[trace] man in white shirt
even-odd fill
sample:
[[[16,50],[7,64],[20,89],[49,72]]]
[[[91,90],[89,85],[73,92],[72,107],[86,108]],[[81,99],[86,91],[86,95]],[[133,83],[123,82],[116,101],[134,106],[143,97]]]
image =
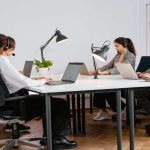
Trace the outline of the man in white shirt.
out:
[[[0,34],[0,75],[5,83],[8,89],[10,96],[14,96],[22,89],[27,88],[33,86],[41,86],[43,85],[51,79],[49,78],[44,77],[34,78],[30,78],[26,77],[18,71],[16,69],[11,63],[8,58],[10,56],[14,55],[15,44],[15,40],[13,38],[5,36],[6,35]],[[77,143],[74,141],[68,141],[65,137],[67,134],[66,122],[69,118],[69,114],[67,110],[67,106],[65,101],[61,99],[56,98],[52,98],[52,125],[53,141],[54,147],[61,149],[68,149],[72,148],[77,147]],[[38,94],[37,99],[42,101],[43,103],[45,98],[39,95]],[[46,133],[45,129],[45,119],[43,122],[44,131],[44,135]],[[29,96],[30,101],[34,100],[32,98],[32,97]]]

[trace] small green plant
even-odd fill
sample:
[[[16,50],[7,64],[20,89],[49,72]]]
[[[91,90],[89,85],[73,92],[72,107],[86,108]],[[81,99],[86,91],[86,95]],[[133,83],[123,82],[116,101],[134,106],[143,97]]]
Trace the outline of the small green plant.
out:
[[[41,61],[39,60],[35,60],[34,62],[34,66],[35,65],[38,72],[39,72],[39,69],[42,68],[46,68],[50,69],[50,66],[54,65],[53,64],[53,62],[49,60],[45,60]]]

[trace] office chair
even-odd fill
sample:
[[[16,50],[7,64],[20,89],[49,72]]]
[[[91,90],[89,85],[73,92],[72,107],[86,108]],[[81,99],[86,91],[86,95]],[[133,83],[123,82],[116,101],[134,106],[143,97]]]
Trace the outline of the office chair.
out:
[[[7,125],[5,124],[10,124],[12,126],[11,139],[0,140],[0,145],[5,145],[1,147],[0,150],[6,150],[12,147],[18,148],[20,145],[20,144],[32,147],[38,148],[39,150],[43,150],[44,148],[39,145],[33,143],[30,141],[42,140],[43,138],[30,137],[28,138],[20,138],[20,134],[21,132],[18,127],[19,127],[20,124],[24,124],[25,122],[26,121],[22,120],[23,118],[15,116],[7,116],[6,117],[5,112],[7,112],[7,108],[3,109],[1,109],[0,122],[0,124]],[[11,102],[19,101],[23,100],[27,100],[28,98],[28,96],[21,96],[13,97],[9,97],[9,93],[7,88],[1,76],[0,77],[0,108],[4,107],[6,102],[8,103]]]

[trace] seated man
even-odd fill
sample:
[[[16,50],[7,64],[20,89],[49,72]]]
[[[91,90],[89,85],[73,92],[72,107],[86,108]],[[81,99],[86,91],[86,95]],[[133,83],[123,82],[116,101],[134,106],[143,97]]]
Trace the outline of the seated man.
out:
[[[33,86],[41,86],[48,82],[50,78],[43,77],[37,78],[30,78],[26,77],[23,75],[18,71],[16,69],[9,60],[8,57],[12,56],[14,52],[15,46],[15,40],[2,34],[0,34],[0,74],[4,81],[7,87],[11,97],[18,95],[18,94],[22,89],[27,88]],[[66,134],[67,136],[67,132],[66,121],[67,121],[69,117],[69,113],[67,111],[67,105],[65,100],[56,98],[52,98],[52,129],[53,137],[52,135],[53,141],[53,145],[55,148],[64,149],[68,149],[72,148],[77,147],[77,143],[74,141],[70,141],[65,138]],[[45,101],[43,96],[37,95],[36,100],[38,101],[40,100],[42,104],[40,106],[46,108],[44,103]],[[32,96],[28,98],[30,101],[34,101],[36,97],[32,98]],[[47,124],[43,123],[44,127],[45,130],[46,129],[45,125]],[[46,131],[44,130],[44,135]],[[34,109],[34,107],[31,108]]]

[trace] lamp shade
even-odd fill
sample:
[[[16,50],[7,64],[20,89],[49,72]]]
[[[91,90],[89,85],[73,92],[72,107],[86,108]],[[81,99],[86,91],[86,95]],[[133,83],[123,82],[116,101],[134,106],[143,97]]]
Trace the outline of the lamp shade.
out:
[[[65,35],[61,34],[61,33],[58,29],[56,32],[56,42],[58,43],[68,40],[68,39]]]
[[[102,62],[105,62],[107,59],[107,52],[109,49],[109,45],[104,45],[103,47],[98,50],[94,51],[92,54],[92,56]]]

